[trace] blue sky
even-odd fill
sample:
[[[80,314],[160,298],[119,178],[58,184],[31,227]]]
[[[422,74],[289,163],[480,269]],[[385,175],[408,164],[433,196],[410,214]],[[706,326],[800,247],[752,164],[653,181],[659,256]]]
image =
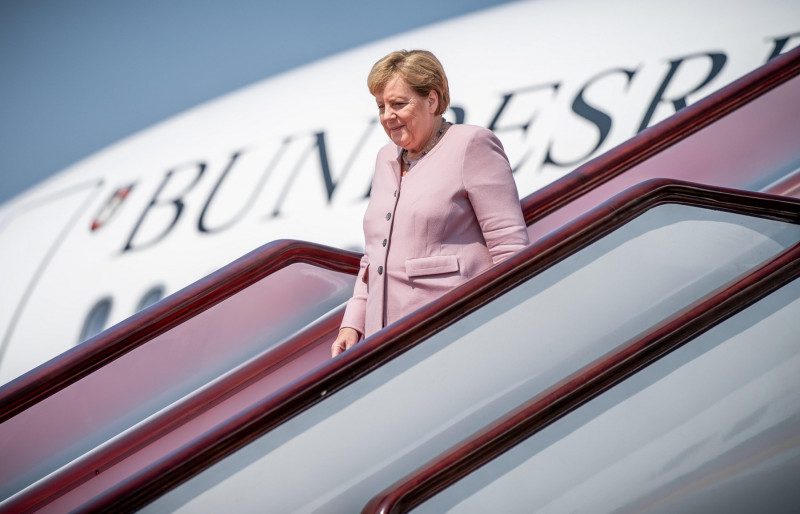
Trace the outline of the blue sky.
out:
[[[509,2],[498,0],[406,0],[399,2],[368,0],[325,1],[299,0],[274,1],[262,0],[171,0],[113,1],[91,0],[3,0],[0,6],[0,204],[76,161],[114,142],[191,107],[270,76],[362,44],[462,14]]]

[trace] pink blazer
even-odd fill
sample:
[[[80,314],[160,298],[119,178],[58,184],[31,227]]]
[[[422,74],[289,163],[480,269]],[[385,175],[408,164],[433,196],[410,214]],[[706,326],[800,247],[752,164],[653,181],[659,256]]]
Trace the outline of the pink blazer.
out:
[[[348,302],[341,327],[353,327],[366,337],[418,308],[525,247],[529,242],[516,187],[502,144],[491,131],[478,126],[452,125],[434,148],[401,179],[399,147],[389,143],[378,152],[370,199],[363,222],[365,249],[352,298]]]

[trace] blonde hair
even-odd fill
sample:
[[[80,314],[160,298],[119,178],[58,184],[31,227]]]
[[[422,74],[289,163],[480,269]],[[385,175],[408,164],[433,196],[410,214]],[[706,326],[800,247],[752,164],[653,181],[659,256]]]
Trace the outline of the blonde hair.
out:
[[[390,53],[374,64],[367,78],[367,84],[370,92],[373,96],[383,90],[389,81],[396,77],[403,79],[409,87],[419,95],[424,97],[428,95],[430,91],[435,91],[438,98],[438,105],[435,115],[442,115],[448,107],[450,102],[449,86],[443,67],[438,59],[431,52],[424,50],[401,50]]]

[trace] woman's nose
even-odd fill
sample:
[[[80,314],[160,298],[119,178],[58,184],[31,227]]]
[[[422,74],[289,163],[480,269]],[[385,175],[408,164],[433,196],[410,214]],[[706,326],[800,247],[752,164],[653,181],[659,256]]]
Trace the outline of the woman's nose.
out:
[[[391,109],[387,107],[385,109],[383,113],[383,117],[385,121],[388,121],[393,119],[396,117],[396,113]]]

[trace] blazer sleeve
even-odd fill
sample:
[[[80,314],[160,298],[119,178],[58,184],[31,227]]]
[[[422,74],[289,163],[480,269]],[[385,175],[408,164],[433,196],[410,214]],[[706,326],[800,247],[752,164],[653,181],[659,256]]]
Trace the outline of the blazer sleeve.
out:
[[[529,243],[527,229],[521,209],[519,196],[509,163],[499,139],[488,129],[481,129],[474,134],[466,148],[462,172],[462,180],[494,263],[499,263],[526,247]]]
[[[357,330],[362,337],[365,332],[366,305],[368,290],[368,259],[365,254],[360,261],[360,266],[356,281],[354,288],[354,293],[350,300],[348,301],[340,328],[348,327]]]

